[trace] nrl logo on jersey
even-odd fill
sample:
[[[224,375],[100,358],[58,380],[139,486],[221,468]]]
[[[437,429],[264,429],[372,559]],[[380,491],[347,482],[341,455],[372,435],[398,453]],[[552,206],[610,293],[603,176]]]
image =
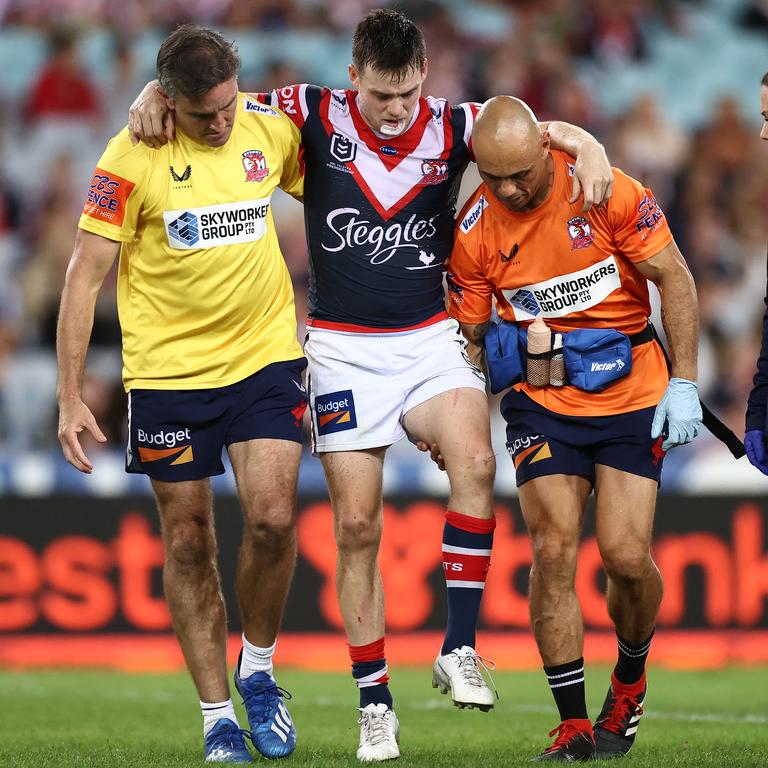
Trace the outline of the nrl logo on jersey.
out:
[[[420,182],[421,185],[436,185],[441,183],[448,178],[448,162],[441,160],[427,160],[422,162],[421,168],[423,176]]]
[[[242,154],[242,160],[246,175],[245,182],[262,182],[269,174],[269,170],[266,163],[266,159],[260,150],[248,150]]]

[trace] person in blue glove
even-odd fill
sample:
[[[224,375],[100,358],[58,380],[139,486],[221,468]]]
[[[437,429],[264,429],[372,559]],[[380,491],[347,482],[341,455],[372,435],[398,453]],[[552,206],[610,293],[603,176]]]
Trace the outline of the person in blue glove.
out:
[[[768,288],[765,299],[766,309],[763,320],[763,329],[761,350],[757,362],[756,371],[753,382],[753,388],[748,399],[746,416],[744,445],[749,462],[764,474],[768,475],[768,451],[766,447],[768,388]],[[768,140],[768,72],[761,79],[760,96],[760,104],[761,114],[764,120],[760,135],[762,140]]]
[[[494,389],[512,384],[500,404],[507,426],[507,446],[514,463],[521,509],[532,541],[533,561],[530,579],[531,624],[560,719],[553,743],[535,759],[542,761],[571,761],[622,756],[633,746],[647,690],[645,667],[662,593],[662,579],[649,551],[657,493],[665,452],[694,439],[703,424],[697,389],[698,316],[695,284],[653,193],[615,168],[613,194],[607,204],[583,214],[567,200],[574,158],[553,149],[526,104],[510,97],[496,97],[481,107],[473,134],[473,148],[482,183],[459,216],[454,247],[448,264],[449,310],[469,340],[469,355],[480,365],[493,304],[508,333],[527,333],[527,378],[500,383],[494,361],[514,359],[518,344],[504,350],[489,343],[488,365]],[[607,607],[617,633],[617,661],[603,707],[593,724],[585,702],[582,619],[575,584],[579,537],[589,495],[596,496],[596,535],[608,582]],[[670,349],[670,369],[649,325],[649,279],[659,287],[663,322]],[[560,350],[551,356],[548,375],[546,346]],[[563,379],[561,354],[568,374]],[[494,328],[489,340],[501,338]]]

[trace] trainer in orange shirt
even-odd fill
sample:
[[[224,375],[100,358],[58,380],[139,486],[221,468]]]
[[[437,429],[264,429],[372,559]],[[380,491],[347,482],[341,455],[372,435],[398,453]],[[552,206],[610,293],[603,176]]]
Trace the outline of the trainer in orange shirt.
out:
[[[573,164],[571,157],[553,150],[528,106],[515,98],[498,96],[483,105],[472,138],[478,169],[483,181],[458,218],[457,238],[448,266],[450,311],[460,322],[477,361],[495,298],[498,317],[525,328],[538,316],[555,332],[565,333],[584,328],[616,329],[632,339],[631,372],[596,393],[570,385],[534,387],[520,382],[507,392],[500,407],[507,422],[508,449],[515,463],[521,507],[533,544],[530,596],[531,623],[561,719],[554,743],[537,759],[563,761],[624,755],[633,743],[646,691],[645,665],[662,593],[662,579],[649,551],[658,483],[665,450],[694,438],[702,421],[696,386],[698,317],[694,283],[652,193],[615,168],[613,194],[607,205],[584,214],[568,201]],[[605,703],[593,729],[587,713],[584,693],[583,626],[574,585],[579,535],[587,498],[595,488],[597,537],[608,581],[608,610],[617,630],[618,658]],[[647,329],[650,312],[647,279],[658,285],[672,363],[670,380],[662,351]]]

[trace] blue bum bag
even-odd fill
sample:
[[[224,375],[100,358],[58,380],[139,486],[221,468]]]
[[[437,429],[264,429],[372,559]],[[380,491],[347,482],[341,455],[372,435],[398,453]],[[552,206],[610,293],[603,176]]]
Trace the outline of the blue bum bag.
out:
[[[502,322],[491,322],[485,335],[484,340],[490,388],[492,393],[496,394],[522,380],[525,376],[527,334],[519,328],[518,323]]]
[[[564,334],[563,347],[564,361],[569,384],[588,392],[599,392],[630,373],[632,366],[632,344],[629,336],[616,330],[587,328],[574,330]]]
[[[650,324],[644,331],[630,336],[612,329],[578,329],[564,334],[563,353],[568,383],[588,392],[599,392],[630,373],[632,366],[632,347],[649,342],[654,338]],[[523,380],[526,374],[527,344],[527,333],[515,323],[502,321],[498,323],[491,323],[484,339],[491,392],[495,394]]]

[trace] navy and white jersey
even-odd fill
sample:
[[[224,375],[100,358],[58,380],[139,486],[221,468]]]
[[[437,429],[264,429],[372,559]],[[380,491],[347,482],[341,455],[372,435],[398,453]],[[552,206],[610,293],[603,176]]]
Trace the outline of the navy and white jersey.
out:
[[[398,137],[383,138],[372,131],[359,112],[356,90],[334,90],[301,84],[259,95],[259,100],[279,108],[290,117],[301,131],[305,172],[305,221],[310,260],[309,325],[349,330],[400,330],[426,325],[445,317],[442,281],[443,266],[452,248],[455,209],[462,172],[470,159],[470,135],[479,104],[450,105],[443,99],[422,96],[410,127]],[[252,110],[264,109],[254,100]]]

